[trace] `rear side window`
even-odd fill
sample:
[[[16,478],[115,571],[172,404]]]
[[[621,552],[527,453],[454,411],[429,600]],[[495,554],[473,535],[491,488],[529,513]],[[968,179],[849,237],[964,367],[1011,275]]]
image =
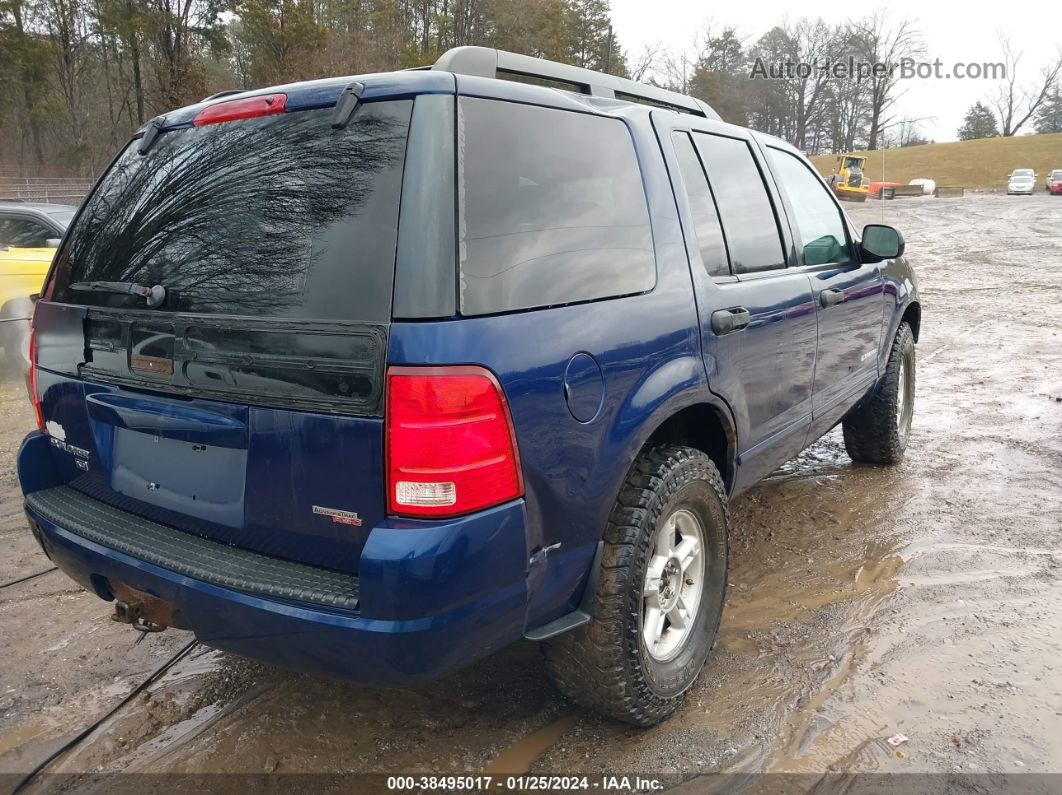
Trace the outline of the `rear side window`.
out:
[[[332,109],[311,110],[164,132],[146,155],[140,155],[138,140],[128,146],[98,186],[72,229],[57,270],[56,297],[63,302],[122,308],[145,308],[142,299],[84,288],[88,282],[131,282],[168,289],[162,310],[215,314],[380,322],[389,321],[403,162],[412,100],[362,104],[344,129],[331,128]]]
[[[570,303],[645,292],[655,285],[655,259],[645,194],[631,135],[623,121],[588,114],[464,97],[459,101],[460,259],[460,301],[462,314],[476,315]]]
[[[840,211],[825,187],[809,167],[792,154],[769,146],[767,150],[772,168],[787,195],[795,217],[802,245],[803,263],[810,266],[829,264],[845,264],[852,261],[850,254],[844,221]]]
[[[725,230],[734,273],[747,273],[785,267],[785,258],[774,210],[761,174],[748,144],[743,140],[705,133],[695,133],[694,140],[708,171],[708,178],[717,201]]]
[[[693,225],[693,232],[705,270],[712,276],[729,275],[730,270],[716,206],[702,167],[688,133],[674,132],[672,137],[686,194],[688,198]]]

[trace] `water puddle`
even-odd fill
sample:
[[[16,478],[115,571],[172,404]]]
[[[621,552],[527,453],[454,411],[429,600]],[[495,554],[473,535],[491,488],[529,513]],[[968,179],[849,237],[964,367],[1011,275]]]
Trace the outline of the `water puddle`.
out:
[[[42,720],[37,720],[24,726],[0,733],[0,756],[21,746],[45,731],[49,726]]]
[[[491,761],[481,772],[486,775],[518,775],[528,773],[536,759],[552,746],[565,734],[577,725],[579,720],[574,714],[561,718],[519,740]]]

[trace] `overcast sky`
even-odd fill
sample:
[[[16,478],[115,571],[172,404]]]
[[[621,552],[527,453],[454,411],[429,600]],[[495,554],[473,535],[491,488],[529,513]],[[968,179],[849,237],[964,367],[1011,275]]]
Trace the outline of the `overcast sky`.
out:
[[[896,19],[907,17],[916,22],[924,37],[927,62],[939,58],[948,71],[953,63],[1002,61],[998,38],[1002,30],[1025,53],[1017,71],[1019,78],[1032,79],[1062,44],[1062,3],[1057,0],[1008,0],[995,7],[979,2],[892,0],[888,4],[889,14]],[[710,21],[718,28],[726,25],[735,26],[748,45],[786,17],[820,17],[829,25],[872,11],[880,6],[855,4],[838,0],[815,0],[802,6],[780,0],[760,0],[715,4],[699,0],[611,0],[615,32],[632,63],[646,44],[660,43],[676,51],[691,47],[693,35]],[[968,106],[995,90],[992,80],[914,79],[902,81],[899,89],[906,92],[896,105],[896,116],[913,118],[930,117],[920,125],[924,136],[940,141],[954,140]]]

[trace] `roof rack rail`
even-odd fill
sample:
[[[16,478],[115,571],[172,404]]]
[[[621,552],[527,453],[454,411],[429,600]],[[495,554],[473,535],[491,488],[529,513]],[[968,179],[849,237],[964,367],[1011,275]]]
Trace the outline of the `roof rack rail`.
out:
[[[598,97],[614,98],[651,105],[721,121],[717,112],[703,101],[675,92],[612,75],[538,58],[485,47],[463,46],[448,50],[437,60],[431,69],[461,74],[493,78],[509,75],[540,79],[571,85],[576,92]]]
[[[247,89],[229,89],[227,90],[223,90],[207,97],[203,98],[200,102],[205,102],[236,94],[244,93]]]

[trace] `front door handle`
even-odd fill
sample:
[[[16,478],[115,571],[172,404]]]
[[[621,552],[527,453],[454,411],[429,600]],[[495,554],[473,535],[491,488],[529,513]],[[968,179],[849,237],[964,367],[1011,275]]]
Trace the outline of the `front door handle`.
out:
[[[716,335],[723,335],[740,330],[749,325],[752,316],[749,310],[743,307],[734,307],[720,310],[713,312],[711,319],[712,329]]]
[[[837,288],[824,289],[820,293],[820,305],[825,308],[837,304],[844,302],[846,299],[845,291]]]

